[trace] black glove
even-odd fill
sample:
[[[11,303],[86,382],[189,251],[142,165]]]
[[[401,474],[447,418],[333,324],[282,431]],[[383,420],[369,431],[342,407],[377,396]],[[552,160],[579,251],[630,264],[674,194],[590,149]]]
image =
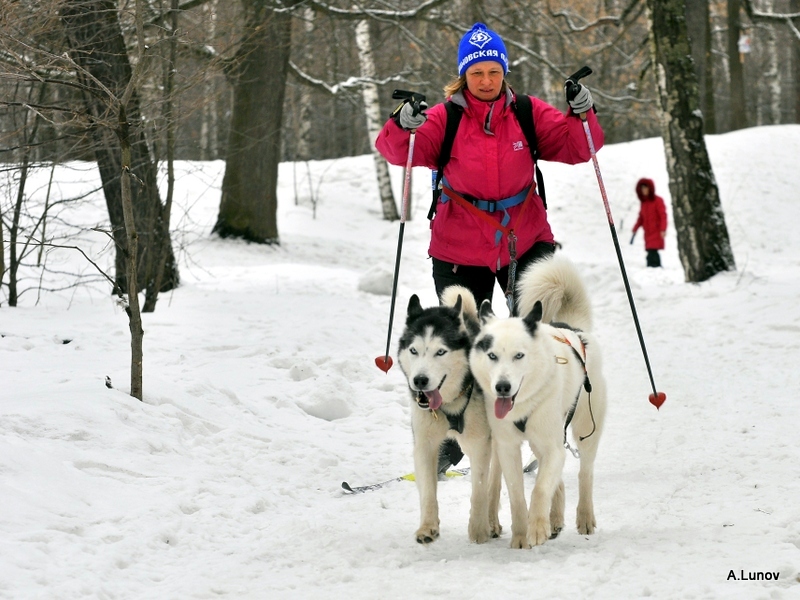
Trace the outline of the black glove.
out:
[[[409,100],[404,102],[396,109],[392,115],[399,126],[406,130],[414,130],[426,123],[427,117],[424,112],[428,107],[427,103],[423,100]]]
[[[593,106],[593,101],[592,96],[588,88],[579,83],[568,80],[565,83],[565,93],[566,99],[574,114],[582,114],[589,111]]]
[[[399,126],[406,130],[413,130],[418,128],[424,124],[427,118],[424,112],[428,107],[425,95],[415,92],[403,90],[394,90],[392,98],[402,100],[401,104],[392,112],[391,116]]]

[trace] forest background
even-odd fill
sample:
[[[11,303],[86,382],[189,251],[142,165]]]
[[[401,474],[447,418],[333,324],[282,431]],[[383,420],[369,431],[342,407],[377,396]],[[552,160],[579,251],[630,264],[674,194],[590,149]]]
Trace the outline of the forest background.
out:
[[[226,167],[215,233],[265,244],[280,244],[276,198],[278,163],[291,160],[298,168],[310,161],[373,153],[372,141],[395,104],[391,92],[398,87],[424,93],[432,103],[442,99],[442,87],[454,77],[458,41],[473,22],[483,21],[503,36],[511,58],[509,81],[516,91],[535,95],[564,110],[563,87],[566,76],[587,64],[594,72],[584,83],[591,88],[608,144],[662,135],[665,142],[678,241],[687,281],[703,281],[717,272],[735,268],[714,179],[701,135],[800,120],[800,0],[601,0],[512,2],[504,0],[321,2],[317,0],[13,0],[0,6],[0,305],[17,306],[22,295],[41,288],[48,248],[73,247],[80,228],[62,238],[48,235],[47,222],[59,218],[60,208],[82,200],[50,193],[59,185],[51,176],[44,202],[26,186],[30,173],[79,159],[98,163],[110,221],[97,227],[106,231],[115,255],[113,271],[95,257],[86,257],[125,302],[139,303],[131,289],[145,291],[143,312],[154,311],[159,293],[179,285],[171,210],[175,160],[224,160]],[[374,155],[382,218],[392,221],[401,217],[385,161]],[[166,172],[166,193],[159,193],[160,172]],[[86,275],[77,273],[69,285],[81,285]]]

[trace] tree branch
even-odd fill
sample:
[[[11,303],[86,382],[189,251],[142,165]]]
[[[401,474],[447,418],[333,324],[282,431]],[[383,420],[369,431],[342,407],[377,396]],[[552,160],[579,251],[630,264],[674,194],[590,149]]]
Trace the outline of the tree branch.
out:
[[[800,41],[800,31],[794,21],[800,22],[800,13],[768,13],[760,11],[754,8],[752,0],[742,0],[746,12],[749,18],[754,22],[778,22],[785,23],[795,37]]]
[[[363,84],[368,83],[378,85],[384,85],[393,81],[402,81],[405,79],[400,75],[393,76],[385,79],[377,80],[373,78],[355,77],[351,77],[342,82],[331,85],[322,80],[312,77],[303,71],[290,60],[289,65],[290,72],[302,82],[307,85],[315,89],[326,92],[332,95],[336,95],[342,92],[348,92],[355,89],[359,91]]]
[[[366,17],[377,18],[389,18],[393,20],[414,20],[438,6],[448,4],[450,0],[429,0],[410,10],[384,10],[356,7],[352,9],[342,9],[317,0],[307,0],[301,4],[305,7],[310,7],[319,12],[328,16],[346,19],[355,19],[359,20]],[[286,8],[284,9],[275,9],[274,12],[290,12],[295,8]]]

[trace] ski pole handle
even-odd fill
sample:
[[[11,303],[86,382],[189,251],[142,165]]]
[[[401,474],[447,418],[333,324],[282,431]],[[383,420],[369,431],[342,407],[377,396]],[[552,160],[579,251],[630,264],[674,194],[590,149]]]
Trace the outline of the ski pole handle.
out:
[[[405,101],[402,103],[411,102],[413,109],[413,115],[415,116],[421,111],[421,103],[426,102],[426,96],[423,94],[411,91],[395,89],[392,95],[392,99],[399,99]]]
[[[568,77],[565,85],[567,97],[570,98],[577,94],[579,90],[579,86],[578,81],[583,78],[593,73],[592,68],[585,66],[580,69]],[[581,118],[585,120],[585,113],[581,113]]]
[[[572,83],[575,84],[581,79],[593,73],[592,69],[588,66],[584,66],[576,72],[571,75],[566,80]]]

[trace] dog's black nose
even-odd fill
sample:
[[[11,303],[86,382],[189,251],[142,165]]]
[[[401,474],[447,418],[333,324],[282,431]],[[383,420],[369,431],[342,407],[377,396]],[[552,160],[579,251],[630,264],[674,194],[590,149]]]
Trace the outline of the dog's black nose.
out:
[[[422,390],[427,390],[429,379],[426,375],[418,375],[413,378],[414,385],[417,389]]]
[[[511,383],[505,380],[500,380],[495,386],[495,390],[499,396],[506,397],[510,395],[511,387]]]

